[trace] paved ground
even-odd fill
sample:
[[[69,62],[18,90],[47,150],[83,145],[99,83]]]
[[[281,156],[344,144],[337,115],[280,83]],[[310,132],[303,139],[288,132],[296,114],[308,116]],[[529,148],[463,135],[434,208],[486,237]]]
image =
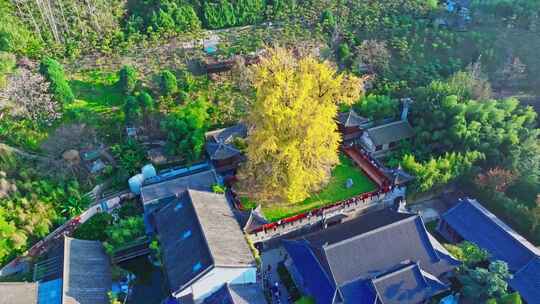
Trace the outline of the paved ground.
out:
[[[261,256],[261,260],[262,264],[261,269],[263,269],[263,285],[266,292],[271,286],[275,286],[275,283],[278,282],[279,298],[274,294],[272,296],[272,303],[277,304],[284,304],[293,303],[288,300],[289,296],[285,287],[279,280],[279,276],[277,272],[277,266],[280,262],[284,260],[286,255],[284,249],[280,247],[281,248],[273,249],[262,252]]]
[[[438,219],[447,209],[446,205],[439,198],[433,198],[428,200],[417,203],[413,205],[407,206],[410,211],[415,213],[419,213],[422,218],[426,223]]]

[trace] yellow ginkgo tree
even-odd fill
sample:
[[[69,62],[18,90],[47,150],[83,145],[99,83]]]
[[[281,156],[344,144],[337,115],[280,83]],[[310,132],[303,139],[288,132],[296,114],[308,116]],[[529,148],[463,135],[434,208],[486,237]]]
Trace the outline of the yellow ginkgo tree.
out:
[[[362,79],[338,73],[334,67],[327,62],[321,62],[313,57],[296,58],[290,51],[282,48],[271,49],[268,53],[254,69],[253,85],[256,91],[256,97],[247,120],[249,131],[247,153],[247,161],[239,173],[239,190],[248,196],[261,202],[297,202],[306,198],[311,193],[320,189],[330,178],[331,169],[339,162],[338,151],[340,139],[335,120],[339,103],[350,104],[357,101],[363,89]]]

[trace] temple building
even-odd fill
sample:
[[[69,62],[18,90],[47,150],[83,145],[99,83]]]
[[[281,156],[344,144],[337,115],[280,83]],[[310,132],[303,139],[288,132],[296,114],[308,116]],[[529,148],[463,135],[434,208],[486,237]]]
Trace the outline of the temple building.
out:
[[[343,141],[346,142],[351,141],[358,138],[362,135],[364,129],[368,127],[370,123],[369,119],[360,116],[352,109],[348,110],[350,111],[339,113],[337,119],[338,129],[342,136]]]
[[[361,143],[364,149],[376,157],[380,157],[386,155],[391,150],[395,148],[400,141],[409,139],[414,136],[414,131],[411,125],[405,120],[397,121],[367,129],[362,135],[361,139]]]
[[[297,285],[304,293],[313,297],[317,304],[349,303],[360,304],[376,304],[389,303],[412,304],[421,303],[440,293],[449,289],[448,277],[459,264],[426,229],[419,215],[393,211],[388,208],[368,213],[346,222],[293,240],[284,240],[283,245],[289,257],[285,263]]]
[[[35,268],[34,277],[36,282],[30,283],[0,283],[0,304],[6,304],[110,304],[108,294],[112,286],[111,270],[109,257],[105,252],[101,242],[76,239],[64,236],[64,241],[55,255],[37,264]]]
[[[454,242],[469,241],[488,251],[491,260],[501,260],[507,263],[510,270],[513,274],[513,278],[507,283],[515,290],[530,304],[540,304],[540,250],[499,219],[476,200],[469,198],[457,199],[456,205],[443,214],[437,228],[439,233],[449,241]]]
[[[222,173],[229,171],[234,171],[241,162],[245,160],[241,146],[243,141],[247,136],[247,127],[243,124],[238,124],[227,128],[212,131],[205,133],[206,143],[205,149],[208,157],[217,172]]]
[[[256,263],[239,225],[236,220],[230,205],[225,195],[210,192],[191,189],[187,189],[171,197],[168,203],[154,213],[152,221],[160,244],[163,267],[173,296],[180,299],[181,303],[199,303],[227,283],[231,286],[256,283]]]

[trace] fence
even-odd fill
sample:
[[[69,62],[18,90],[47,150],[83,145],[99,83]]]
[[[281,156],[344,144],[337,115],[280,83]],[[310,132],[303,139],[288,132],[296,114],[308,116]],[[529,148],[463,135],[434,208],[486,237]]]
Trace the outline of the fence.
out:
[[[337,215],[360,211],[380,205],[384,205],[384,200],[387,196],[387,192],[377,191],[367,193],[345,200],[336,203],[328,206],[316,209],[309,212],[290,217],[282,220],[264,225],[252,231],[248,236],[253,243],[263,242],[279,236],[285,235],[289,233],[303,228],[322,223],[326,220]]]

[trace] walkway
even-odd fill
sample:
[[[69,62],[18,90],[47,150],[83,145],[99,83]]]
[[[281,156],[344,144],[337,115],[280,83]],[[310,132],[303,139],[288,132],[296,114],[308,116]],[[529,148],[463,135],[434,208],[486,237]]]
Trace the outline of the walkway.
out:
[[[289,296],[284,284],[280,280],[277,270],[278,268],[278,264],[284,260],[286,256],[285,250],[281,247],[279,248],[270,250],[262,252],[261,257],[261,268],[263,275],[263,287],[265,292],[272,292],[273,288],[270,288],[278,282],[279,295],[279,299],[275,294],[272,294],[272,303],[286,304],[291,302],[288,300]]]
[[[35,244],[22,255],[16,258],[4,266],[0,271],[0,277],[21,271],[23,264],[24,258],[38,257],[44,253],[53,246],[66,235],[70,236],[78,227],[98,213],[103,212],[110,212],[120,206],[122,201],[132,195],[129,193],[122,192],[122,194],[100,202],[101,203],[92,205],[79,215],[69,220],[65,223],[57,228]]]
[[[345,154],[351,158],[381,189],[390,185],[390,181],[388,179],[381,171],[377,166],[375,162],[365,153],[355,147],[344,147],[343,149]]]

